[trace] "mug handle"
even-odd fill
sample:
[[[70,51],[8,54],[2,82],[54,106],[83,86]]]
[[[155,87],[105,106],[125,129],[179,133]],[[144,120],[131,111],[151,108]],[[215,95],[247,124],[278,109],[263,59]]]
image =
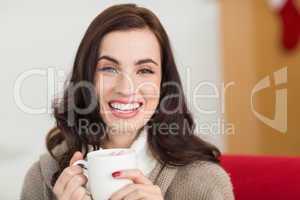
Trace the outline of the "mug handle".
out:
[[[72,166],[76,165],[80,166],[83,170],[83,174],[87,177],[88,180],[88,162],[84,160],[79,160],[75,161],[72,165]]]

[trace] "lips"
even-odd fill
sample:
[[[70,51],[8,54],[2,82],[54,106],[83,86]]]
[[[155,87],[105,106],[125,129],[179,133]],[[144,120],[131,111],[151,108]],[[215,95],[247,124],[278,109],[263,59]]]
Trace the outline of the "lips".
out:
[[[138,113],[140,109],[143,105],[143,102],[141,101],[136,101],[118,100],[113,100],[108,103],[112,113],[115,117],[122,118],[129,118],[133,117]]]
[[[140,103],[126,103],[128,104],[120,103],[109,103],[109,104],[112,109],[116,109],[120,111],[130,111],[138,109],[141,105]]]

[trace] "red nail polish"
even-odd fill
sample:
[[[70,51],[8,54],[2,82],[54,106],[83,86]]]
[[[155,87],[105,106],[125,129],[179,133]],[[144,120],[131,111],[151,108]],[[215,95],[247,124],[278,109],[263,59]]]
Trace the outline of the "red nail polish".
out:
[[[119,171],[115,171],[117,172],[113,172],[112,175],[113,177],[117,177],[121,175],[121,172]]]

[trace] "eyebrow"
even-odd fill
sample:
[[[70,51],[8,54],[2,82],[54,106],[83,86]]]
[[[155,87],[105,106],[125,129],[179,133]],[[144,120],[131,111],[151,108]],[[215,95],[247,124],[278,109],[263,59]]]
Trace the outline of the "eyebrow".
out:
[[[146,59],[142,59],[135,62],[135,65],[139,65],[147,63],[152,63],[158,66],[158,63],[153,60],[154,59],[148,58],[144,58]],[[118,60],[110,56],[104,55],[102,56],[100,56],[97,61],[99,62],[100,60],[105,59],[115,63],[116,64],[118,64],[119,66],[120,62]]]

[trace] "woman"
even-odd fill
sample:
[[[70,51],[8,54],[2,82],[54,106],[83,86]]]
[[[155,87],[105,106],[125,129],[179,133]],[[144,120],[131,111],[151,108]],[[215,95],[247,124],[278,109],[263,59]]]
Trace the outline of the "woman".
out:
[[[78,166],[73,166],[74,161],[85,159],[88,152],[102,148],[137,148],[141,156],[138,169],[118,171],[111,174],[115,178],[123,178],[130,179],[134,182],[115,192],[110,199],[114,200],[123,199],[129,200],[144,199],[159,200],[164,199],[168,200],[233,199],[232,187],[228,176],[224,170],[220,167],[218,158],[221,154],[217,148],[195,136],[193,119],[186,105],[181,83],[167,34],[156,16],[150,10],[131,4],[123,4],[110,7],[97,16],[88,28],[81,42],[76,56],[70,81],[67,85],[62,100],[54,103],[54,114],[57,126],[49,132],[46,142],[49,153],[41,156],[39,161],[33,164],[26,175],[21,196],[21,200],[54,200],[83,200],[92,199],[86,187],[87,180],[83,174],[83,170]]]

